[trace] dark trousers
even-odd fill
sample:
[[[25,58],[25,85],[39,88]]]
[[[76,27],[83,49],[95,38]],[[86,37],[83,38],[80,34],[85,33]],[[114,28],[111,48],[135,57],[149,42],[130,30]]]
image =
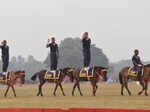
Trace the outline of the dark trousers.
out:
[[[2,58],[3,67],[2,68],[3,72],[7,72],[8,67],[9,63],[9,59],[7,58]]]
[[[142,71],[142,67],[136,66],[133,68],[138,72],[137,79],[139,82],[141,79]]]
[[[51,56],[51,70],[57,70],[57,57],[56,53],[51,53],[50,58]]]
[[[90,64],[91,58],[91,54],[90,50],[83,50],[84,63],[84,67],[88,67]]]

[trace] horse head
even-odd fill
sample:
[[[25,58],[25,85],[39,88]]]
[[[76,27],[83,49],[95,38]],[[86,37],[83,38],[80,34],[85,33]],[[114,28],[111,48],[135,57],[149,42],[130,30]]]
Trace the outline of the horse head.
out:
[[[69,68],[64,68],[63,71],[64,75],[69,77],[69,78],[72,83],[74,79],[73,75],[73,71],[75,71],[73,69],[68,67]]]
[[[97,74],[98,73],[101,77],[102,75],[102,78],[105,80],[103,81],[107,81],[107,70],[108,68],[103,67],[99,66],[95,66],[94,68]]]
[[[25,83],[25,71],[17,71],[15,72],[14,72],[16,79],[20,79],[22,85],[23,84]]]

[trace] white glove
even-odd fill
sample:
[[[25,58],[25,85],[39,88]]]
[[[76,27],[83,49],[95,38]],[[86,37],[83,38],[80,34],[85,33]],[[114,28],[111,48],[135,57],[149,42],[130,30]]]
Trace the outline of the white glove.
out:
[[[142,67],[142,65],[140,64],[137,65],[140,67]]]

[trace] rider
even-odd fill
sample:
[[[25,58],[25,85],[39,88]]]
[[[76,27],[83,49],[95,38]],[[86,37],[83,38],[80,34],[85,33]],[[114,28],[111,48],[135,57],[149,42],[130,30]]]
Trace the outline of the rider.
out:
[[[51,41],[53,42],[49,43],[50,41],[50,39],[48,39],[48,42],[46,46],[47,48],[50,47],[50,52],[51,50],[50,56],[51,66],[51,70],[55,72],[56,69],[57,71],[57,62],[59,53],[58,48],[58,46],[55,42],[55,38],[53,37],[52,36]]]
[[[85,32],[83,35],[81,40],[79,41],[82,43],[83,47],[83,51],[84,63],[85,70],[88,70],[89,68],[90,63],[91,59],[91,54],[90,50],[91,44],[91,40],[88,36],[88,32]]]
[[[4,39],[1,43],[0,47],[2,50],[2,58],[3,68],[2,69],[4,74],[6,74],[8,68],[9,62],[9,46],[7,45],[7,41],[5,40]]]
[[[139,50],[136,49],[134,52],[134,56],[132,57],[132,61],[134,66],[134,70],[138,71],[137,81],[138,79],[139,83],[141,79],[142,69],[143,64],[142,63],[139,56],[138,57],[139,53]]]

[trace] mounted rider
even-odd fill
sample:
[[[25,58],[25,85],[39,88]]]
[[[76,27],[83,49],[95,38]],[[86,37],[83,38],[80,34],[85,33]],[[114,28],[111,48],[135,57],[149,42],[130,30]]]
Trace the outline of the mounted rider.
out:
[[[140,83],[141,78],[142,70],[143,65],[139,56],[138,57],[139,53],[139,50],[136,49],[134,52],[134,56],[132,57],[132,61],[134,66],[134,70],[138,72],[137,79]]]
[[[4,39],[1,43],[0,48],[2,51],[2,57],[3,69],[2,67],[3,74],[6,74],[8,68],[9,62],[9,46],[7,45],[7,41],[5,40]]]
[[[55,39],[53,36],[51,39],[51,43],[49,43],[50,41],[50,39],[48,39],[48,42],[46,46],[48,49],[50,46],[50,57],[51,65],[51,69],[54,73],[57,69],[58,57],[59,55],[58,46],[55,41]]]
[[[81,40],[79,41],[82,43],[83,49],[84,65],[86,71],[87,70],[89,69],[89,67],[91,59],[91,49],[90,51],[91,45],[91,40],[88,35],[88,32],[85,32],[83,35]]]

